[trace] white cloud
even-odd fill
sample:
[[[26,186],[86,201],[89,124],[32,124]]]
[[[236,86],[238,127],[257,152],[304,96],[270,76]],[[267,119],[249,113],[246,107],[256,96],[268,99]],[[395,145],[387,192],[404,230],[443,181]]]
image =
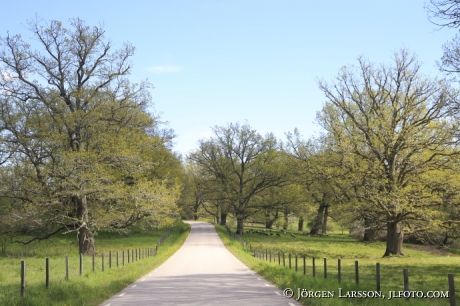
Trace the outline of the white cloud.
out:
[[[181,71],[181,68],[178,66],[152,66],[147,68],[148,71],[159,74],[164,73],[175,73]]]

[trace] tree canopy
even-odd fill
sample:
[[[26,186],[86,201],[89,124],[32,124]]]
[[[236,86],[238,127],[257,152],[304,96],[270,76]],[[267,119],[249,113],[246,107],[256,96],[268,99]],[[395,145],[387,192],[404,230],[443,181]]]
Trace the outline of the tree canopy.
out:
[[[318,113],[318,121],[333,138],[331,145],[337,153],[342,156],[342,167],[352,170],[352,190],[361,210],[383,218],[373,219],[373,225],[378,226],[380,222],[386,223],[387,235],[387,247],[385,255],[402,254],[402,241],[404,232],[408,233],[424,229],[435,221],[439,203],[432,198],[427,190],[428,183],[427,179],[433,171],[451,168],[453,159],[459,153],[455,139],[458,124],[451,119],[449,106],[456,101],[456,95],[447,82],[422,76],[416,59],[405,50],[395,53],[393,64],[377,66],[360,57],[358,68],[342,68],[332,85],[320,80],[319,85],[328,100],[322,111]]]
[[[215,136],[208,140],[200,140],[199,149],[188,157],[193,161],[207,174],[211,176],[217,181],[237,220],[237,234],[243,234],[243,221],[249,216],[262,209],[261,203],[253,200],[255,196],[272,187],[281,185],[285,180],[285,173],[280,170],[280,153],[276,139],[272,134],[268,134],[264,137],[259,134],[247,124],[230,124],[226,126],[213,128]]]
[[[80,19],[71,19],[69,28],[64,27],[62,22],[53,20],[45,24],[37,20],[28,22],[34,41],[30,43],[24,41],[20,35],[7,35],[1,39],[0,60],[0,120],[1,176],[0,197],[18,200],[16,223],[27,219],[27,232],[36,239],[43,239],[60,232],[77,232],[81,253],[94,253],[94,230],[107,227],[124,228],[142,219],[165,220],[165,216],[175,218],[175,200],[178,195],[177,185],[173,178],[164,176],[160,178],[155,173],[163,173],[165,165],[156,161],[157,156],[173,155],[166,147],[165,139],[156,133],[160,123],[157,117],[147,112],[151,102],[149,83],[131,84],[128,78],[131,68],[130,60],[134,52],[134,47],[126,42],[120,49],[114,50],[111,42],[105,38],[105,30],[100,26],[89,27]]]

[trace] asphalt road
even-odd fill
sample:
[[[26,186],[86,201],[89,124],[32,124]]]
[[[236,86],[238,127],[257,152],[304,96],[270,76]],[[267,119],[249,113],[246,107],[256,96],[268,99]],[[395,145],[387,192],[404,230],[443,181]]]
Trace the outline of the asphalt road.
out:
[[[285,298],[280,290],[249,269],[228,251],[219,238],[213,225],[202,222],[190,222],[192,228],[189,236],[182,247],[163,264],[100,305],[107,306],[132,305],[208,305],[243,306],[250,305],[273,306],[294,306],[301,305],[294,300]]]

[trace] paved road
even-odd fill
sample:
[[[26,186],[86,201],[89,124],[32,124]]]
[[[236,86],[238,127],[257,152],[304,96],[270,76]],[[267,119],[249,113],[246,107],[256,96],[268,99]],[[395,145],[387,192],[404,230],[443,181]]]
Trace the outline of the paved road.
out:
[[[248,305],[279,306],[294,306],[301,305],[294,300],[283,297],[281,291],[258,275],[243,264],[227,250],[219,238],[214,228],[211,224],[200,222],[191,222],[191,232],[184,244],[176,253],[160,266],[139,280],[129,286],[102,304],[104,306],[135,305],[183,305],[198,306],[207,305],[244,306]]]

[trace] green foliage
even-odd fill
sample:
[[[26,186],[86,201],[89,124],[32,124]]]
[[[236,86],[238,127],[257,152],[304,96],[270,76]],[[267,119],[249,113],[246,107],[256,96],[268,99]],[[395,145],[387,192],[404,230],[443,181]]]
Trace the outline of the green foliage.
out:
[[[151,106],[150,83],[131,84],[128,78],[134,47],[127,43],[118,50],[112,50],[111,42],[106,39],[103,27],[89,27],[81,19],[70,19],[70,28],[65,28],[61,22],[54,20],[43,26],[38,20],[29,22],[30,30],[37,43],[37,50],[28,44],[18,35],[3,37],[0,53],[0,158],[0,180],[0,197],[14,199],[17,203],[9,215],[11,224],[16,224],[16,231],[21,231],[22,224],[27,224],[27,233],[37,239],[44,239],[58,232],[78,232],[80,252],[94,252],[92,232],[102,228],[126,228],[141,220],[164,224],[171,223],[177,215],[176,200],[179,195],[179,182],[176,177],[180,171],[179,159],[168,149],[168,140],[160,131],[160,122],[158,117],[148,113],[147,108]]]
[[[190,160],[197,164],[203,173],[214,180],[218,190],[219,197],[228,203],[231,211],[235,216],[240,227],[237,232],[243,232],[242,223],[245,219],[263,208],[258,201],[253,200],[263,192],[275,186],[282,186],[286,181],[286,173],[283,169],[282,157],[276,138],[271,134],[267,134],[264,138],[248,125],[230,124],[225,127],[214,127],[215,136],[208,140],[200,140],[200,148],[189,156]]]
[[[450,107],[455,101],[457,93],[444,81],[423,77],[419,71],[420,67],[414,56],[410,56],[405,49],[395,54],[394,64],[390,66],[380,65],[379,67],[360,58],[358,68],[343,68],[332,85],[320,80],[319,85],[327,99],[322,111],[318,113],[318,120],[329,135],[327,146],[335,152],[337,164],[349,174],[345,177],[349,181],[347,191],[351,207],[364,221],[366,227],[375,230],[385,227],[387,231],[387,243],[385,255],[402,254],[402,245],[403,233],[411,233],[425,230],[443,218],[438,209],[440,203],[428,188],[427,178],[433,181],[439,178],[433,176],[437,170],[452,169],[459,152],[454,140],[458,128],[451,116]]]

